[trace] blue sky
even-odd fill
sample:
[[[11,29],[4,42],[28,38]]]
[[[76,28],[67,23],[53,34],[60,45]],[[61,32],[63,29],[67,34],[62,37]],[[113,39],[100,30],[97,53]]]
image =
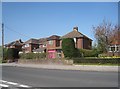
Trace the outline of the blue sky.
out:
[[[117,24],[118,22],[118,3],[116,2],[72,2],[28,2],[18,2],[14,3],[10,2],[3,2],[2,7],[2,20],[7,27],[5,27],[5,43],[9,43],[10,42],[18,39],[22,39],[24,41],[28,40],[31,38],[37,38],[48,37],[52,35],[57,35],[61,36],[64,35],[69,32],[72,31],[74,26],[78,26],[80,32],[84,34],[94,40],[95,40],[93,34],[92,27],[95,26],[99,25],[103,20],[104,19],[114,24]],[[14,30],[16,31],[11,31]]]

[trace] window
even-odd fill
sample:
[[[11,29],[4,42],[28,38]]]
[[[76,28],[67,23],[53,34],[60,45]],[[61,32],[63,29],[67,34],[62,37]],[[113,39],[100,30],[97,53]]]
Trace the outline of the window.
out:
[[[109,48],[109,52],[119,52],[120,50],[119,49],[120,47],[117,45],[113,45],[115,46],[110,46]]]
[[[49,44],[52,45],[53,43],[52,39],[51,41],[50,39]]]
[[[60,40],[56,40],[56,47],[59,47],[60,45]]]
[[[111,51],[115,51],[115,47],[111,47]]]

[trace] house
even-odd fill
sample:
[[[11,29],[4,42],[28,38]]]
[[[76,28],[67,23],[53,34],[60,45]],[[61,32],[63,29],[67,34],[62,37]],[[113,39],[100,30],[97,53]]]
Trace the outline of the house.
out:
[[[22,47],[24,53],[31,53],[29,52],[39,53],[46,52],[46,46],[47,38],[42,38],[40,39],[29,39],[28,41],[24,42],[23,46]]]
[[[22,51],[23,41],[22,43],[21,39],[14,41],[5,45],[6,48],[15,48],[19,50],[20,51]]]
[[[92,49],[92,40],[78,31],[78,27],[74,27],[73,29],[74,30],[61,37],[62,39],[65,38],[73,38],[75,43],[75,47],[79,49],[81,48],[84,49]]]
[[[35,49],[33,49],[33,52],[36,53],[46,53],[47,40],[47,38],[41,38],[38,40],[39,46],[39,48]]]
[[[39,41],[36,39],[29,39],[28,41],[24,42],[24,43],[22,47],[24,53],[29,53],[34,51],[32,50],[39,48]]]
[[[111,56],[120,56],[120,30],[118,30],[116,34],[115,32],[114,38],[110,45],[108,45],[108,55]]]
[[[47,57],[50,58],[63,58],[64,57],[64,53],[63,55],[61,44],[62,46],[62,39],[67,38],[73,38],[75,43],[75,47],[79,49],[81,48],[84,49],[89,49],[89,51],[92,47],[92,40],[78,31],[78,27],[74,27],[73,29],[74,30],[70,32],[61,37],[56,35],[54,35],[50,36],[47,40]]]
[[[62,58],[64,56],[62,52],[61,45],[62,39],[61,41],[60,36],[54,35],[50,36],[47,40],[47,58]]]

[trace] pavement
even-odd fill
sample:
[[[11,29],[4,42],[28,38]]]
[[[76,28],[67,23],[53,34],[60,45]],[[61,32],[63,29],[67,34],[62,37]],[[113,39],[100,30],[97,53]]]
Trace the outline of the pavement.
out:
[[[50,64],[28,64],[24,63],[26,64],[22,63],[4,63],[0,65],[5,66],[12,66],[21,67],[36,68],[51,69],[67,70],[74,70],[89,71],[100,71],[105,72],[103,71],[110,72],[120,72],[118,70],[118,66],[109,66],[95,65],[64,65]]]

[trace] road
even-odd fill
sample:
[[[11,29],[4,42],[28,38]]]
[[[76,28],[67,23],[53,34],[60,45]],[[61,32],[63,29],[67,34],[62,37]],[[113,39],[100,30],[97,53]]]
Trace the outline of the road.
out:
[[[20,84],[27,87],[27,86],[32,87],[118,87],[118,73],[116,72],[93,72],[83,71],[65,70],[54,70],[48,69],[32,68],[28,68],[11,66],[3,66],[2,69],[2,82],[4,85],[8,84],[10,86],[15,87],[19,85],[20,86]],[[15,85],[16,82],[18,85]],[[11,82],[11,86],[10,84]],[[13,82],[13,86],[12,84]]]

